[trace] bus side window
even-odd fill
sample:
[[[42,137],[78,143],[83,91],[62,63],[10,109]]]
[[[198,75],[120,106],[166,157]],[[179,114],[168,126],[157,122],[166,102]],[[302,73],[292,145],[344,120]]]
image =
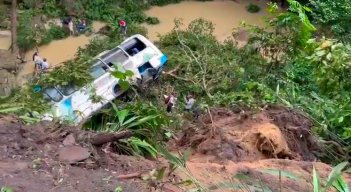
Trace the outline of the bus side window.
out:
[[[130,40],[121,45],[121,48],[125,50],[129,55],[133,56],[146,48],[146,46],[142,41],[137,38],[134,38]]]

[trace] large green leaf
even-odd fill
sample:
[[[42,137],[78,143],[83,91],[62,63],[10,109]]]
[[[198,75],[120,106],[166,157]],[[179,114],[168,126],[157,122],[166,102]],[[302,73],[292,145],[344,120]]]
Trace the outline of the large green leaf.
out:
[[[327,191],[341,175],[343,170],[348,164],[348,162],[343,162],[334,167],[331,173],[329,174],[328,179],[326,185],[324,189],[324,191]]]
[[[123,109],[124,110],[117,111],[116,115],[117,115],[119,122],[120,125],[122,126],[124,123],[125,118],[126,118],[129,113],[129,110]]]
[[[317,172],[316,171],[314,166],[313,169],[313,192],[319,192],[321,191],[320,188],[321,190],[320,185],[320,179]]]
[[[344,179],[340,176],[339,176],[336,181],[335,183],[334,181],[333,187],[339,192],[350,192],[348,184],[346,183]]]
[[[140,119],[139,119],[135,122],[129,124],[127,127],[128,128],[134,127],[142,124],[148,121],[157,117],[158,116],[147,116],[142,118]]]
[[[10,108],[6,108],[0,109],[0,113],[10,113],[17,112],[23,109],[23,107],[8,107]]]
[[[140,116],[135,116],[131,117],[124,122],[123,122],[122,126],[124,126],[128,128],[131,128],[131,126],[129,126],[130,124],[137,121],[139,117]]]
[[[125,80],[121,81],[121,80],[117,83],[120,85],[121,89],[125,91],[126,90],[128,90],[129,86],[130,86],[128,81],[123,81]]]
[[[300,179],[299,177],[290,172],[285,171],[281,170],[271,169],[263,169],[265,170],[260,170],[260,172],[265,173],[271,174],[272,175],[277,176],[281,175],[281,176],[296,180]]]

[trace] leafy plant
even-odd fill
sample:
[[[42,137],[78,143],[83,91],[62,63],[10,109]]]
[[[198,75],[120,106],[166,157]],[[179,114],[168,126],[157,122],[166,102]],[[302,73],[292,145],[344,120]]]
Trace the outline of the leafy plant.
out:
[[[256,13],[260,11],[261,9],[258,5],[250,3],[246,8],[248,12],[252,13]]]
[[[14,192],[12,188],[4,186],[5,187],[1,187],[0,189],[0,192]]]
[[[152,25],[159,24],[160,22],[158,18],[156,17],[147,17],[145,20],[145,22]]]
[[[345,169],[348,164],[348,162],[343,162],[334,167],[330,173],[326,181],[324,182],[322,181],[318,175],[318,174],[313,166],[313,191],[316,192],[327,192],[332,186],[336,191],[341,192],[347,192],[349,191],[349,187],[348,185],[342,177],[343,170]]]
[[[321,30],[323,33],[323,35],[327,35],[328,37],[332,37],[335,35],[339,39],[345,42],[350,42],[351,38],[351,30],[350,26],[348,22],[351,18],[351,2],[348,0],[340,0],[336,1],[330,0],[314,0],[310,2],[313,11],[311,13],[316,23],[320,24],[322,26]]]
[[[146,156],[150,156],[156,159],[158,152],[154,147],[144,140],[142,140],[138,138],[133,137],[129,139],[128,140],[128,145],[132,148],[134,153],[138,155]]]
[[[114,191],[115,192],[123,192],[124,191],[122,187],[121,186],[117,186]]]

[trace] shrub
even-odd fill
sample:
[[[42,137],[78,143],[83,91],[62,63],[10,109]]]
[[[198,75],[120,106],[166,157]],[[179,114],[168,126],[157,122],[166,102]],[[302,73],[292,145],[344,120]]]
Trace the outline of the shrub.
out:
[[[248,12],[252,13],[256,13],[260,11],[261,9],[259,6],[251,3],[246,7]]]
[[[156,17],[147,17],[145,20],[146,23],[149,24],[153,25],[158,24],[160,23],[159,19]]]
[[[151,3],[149,4],[153,5],[162,6],[172,3],[178,3],[182,1],[180,0],[153,0],[149,2]]]
[[[43,36],[43,38],[41,40],[40,44],[47,44],[51,42],[52,40],[61,39],[62,39],[68,36],[69,35],[68,31],[61,27],[56,25],[50,25],[50,29],[47,30]]]

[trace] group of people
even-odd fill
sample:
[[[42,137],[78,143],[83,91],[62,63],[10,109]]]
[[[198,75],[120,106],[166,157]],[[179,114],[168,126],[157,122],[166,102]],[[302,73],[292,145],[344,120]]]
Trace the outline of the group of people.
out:
[[[85,19],[80,19],[78,24],[77,24],[74,29],[74,22],[72,17],[70,17],[63,19],[62,22],[63,25],[68,27],[71,36],[72,35],[77,34],[74,32],[78,32],[78,33],[82,32],[87,28],[87,24]],[[127,33],[127,22],[124,20],[123,19],[119,20],[119,23],[118,23],[121,34],[126,35]]]
[[[184,98],[185,102],[184,110],[187,112],[192,112],[195,119],[197,119],[200,115],[200,110],[199,106],[196,106],[196,101],[193,94],[189,94]],[[168,96],[166,95],[164,96],[166,107],[166,111],[170,114],[175,106],[177,99],[176,94],[177,93],[173,92]]]
[[[40,57],[38,52],[35,52],[33,55],[32,59],[33,59],[35,66],[35,71],[36,75],[39,71],[39,73],[44,72],[46,72],[49,68],[49,64],[46,58],[43,58],[43,59]]]
[[[80,19],[78,24],[77,24],[75,28],[74,27],[73,19],[72,17],[68,17],[68,18],[63,19],[62,23],[63,25],[68,27],[70,35],[74,35],[76,31],[77,32],[79,33],[84,31],[87,27],[86,20],[84,19]]]

